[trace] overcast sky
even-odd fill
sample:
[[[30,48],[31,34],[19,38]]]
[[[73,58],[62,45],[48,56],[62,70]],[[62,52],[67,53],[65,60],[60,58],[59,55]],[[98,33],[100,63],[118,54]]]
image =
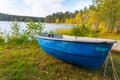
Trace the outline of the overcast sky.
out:
[[[90,7],[88,6],[92,4],[92,0],[0,0],[0,12],[5,13],[13,14],[18,15],[32,16],[45,17],[45,16],[53,13],[62,11],[63,12],[67,11],[74,12],[72,11],[83,9],[85,6]]]

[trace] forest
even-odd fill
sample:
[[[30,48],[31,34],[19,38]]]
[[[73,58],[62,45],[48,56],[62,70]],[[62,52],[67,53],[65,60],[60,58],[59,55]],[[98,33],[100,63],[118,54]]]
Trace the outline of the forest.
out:
[[[37,17],[25,16],[12,15],[8,14],[0,13],[0,21],[14,21],[15,18],[17,21],[25,21],[26,18],[29,18],[36,22],[39,20],[42,22],[46,21],[45,20],[44,17]]]
[[[60,23],[75,24],[78,26],[80,26],[84,25],[88,27],[92,28],[96,30],[101,29],[102,31],[106,31],[105,30],[112,32],[110,31],[117,33],[120,31],[120,0],[93,0],[93,5],[89,5],[91,6],[89,8],[85,7],[84,9],[80,10],[76,10],[75,12],[71,12],[67,11],[65,13],[61,12],[54,13],[51,15],[46,16],[45,21],[49,23]]]

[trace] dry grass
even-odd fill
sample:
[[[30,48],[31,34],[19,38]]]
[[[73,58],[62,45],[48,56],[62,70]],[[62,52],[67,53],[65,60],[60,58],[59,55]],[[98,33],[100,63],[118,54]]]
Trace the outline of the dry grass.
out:
[[[71,28],[58,28],[57,30],[56,28],[56,33],[61,34],[68,35],[72,35]]]

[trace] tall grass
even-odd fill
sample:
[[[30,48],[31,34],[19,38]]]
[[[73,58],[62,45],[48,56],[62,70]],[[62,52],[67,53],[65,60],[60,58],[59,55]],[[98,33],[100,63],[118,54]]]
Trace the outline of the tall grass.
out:
[[[71,28],[59,28],[57,29],[56,30],[57,35],[58,34],[71,35],[72,35]]]
[[[120,33],[116,33],[118,34],[112,32],[106,31],[104,31],[100,28],[96,30],[93,29],[86,26],[77,27],[73,26],[72,28],[58,28],[56,31],[57,34],[62,34],[76,36],[90,37],[102,38],[106,38],[120,40]]]

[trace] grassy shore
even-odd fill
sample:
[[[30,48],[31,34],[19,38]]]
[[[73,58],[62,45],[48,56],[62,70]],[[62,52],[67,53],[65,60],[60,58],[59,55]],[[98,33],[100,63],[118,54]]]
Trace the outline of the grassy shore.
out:
[[[0,80],[100,80],[100,79],[102,80],[104,69],[104,65],[98,69],[95,70],[91,69],[81,66],[74,65],[69,63],[67,63],[54,57],[47,54],[41,49],[36,41],[32,41],[34,42],[28,42],[18,45],[14,45],[9,43],[9,44],[0,45]],[[113,57],[116,67],[118,74],[119,76],[120,74],[120,53],[116,53],[112,52]],[[108,80],[113,80],[112,70],[110,60],[109,61],[108,66],[105,79]]]
[[[103,38],[111,39],[120,40],[120,33],[116,33],[118,34],[111,32],[106,31],[104,32],[99,32],[89,31],[91,32],[87,32],[87,34],[83,33],[86,34],[83,36],[88,37],[90,37]],[[56,33],[59,34],[72,35],[73,35],[72,30],[71,28],[58,28],[57,30],[56,28]],[[84,31],[83,30],[83,32],[84,32]],[[80,36],[81,36],[81,35],[80,34]]]

